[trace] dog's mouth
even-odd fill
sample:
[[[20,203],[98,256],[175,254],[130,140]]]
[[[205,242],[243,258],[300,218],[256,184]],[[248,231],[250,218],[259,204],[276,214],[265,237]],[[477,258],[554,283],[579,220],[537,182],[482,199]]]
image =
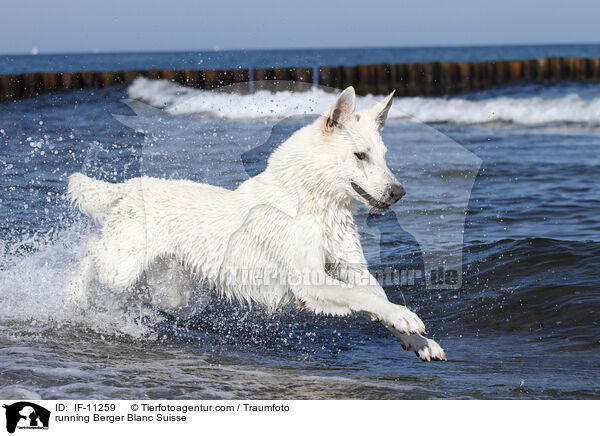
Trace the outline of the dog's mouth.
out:
[[[374,198],[358,185],[351,181],[351,185],[355,192],[367,202],[371,210],[380,213],[384,212],[392,205],[387,203],[379,201]]]

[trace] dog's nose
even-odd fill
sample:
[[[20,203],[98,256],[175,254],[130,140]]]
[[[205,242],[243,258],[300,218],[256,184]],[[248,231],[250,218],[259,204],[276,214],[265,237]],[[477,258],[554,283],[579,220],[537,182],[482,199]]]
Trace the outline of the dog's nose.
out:
[[[390,205],[396,202],[402,198],[406,193],[405,189],[399,184],[395,184],[390,186],[388,194],[389,201]]]

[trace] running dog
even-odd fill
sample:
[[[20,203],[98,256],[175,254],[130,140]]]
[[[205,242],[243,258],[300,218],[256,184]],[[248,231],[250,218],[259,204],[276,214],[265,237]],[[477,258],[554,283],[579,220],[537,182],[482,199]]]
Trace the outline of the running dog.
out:
[[[375,212],[383,213],[406,193],[386,164],[386,149],[381,136],[394,93],[368,110],[355,114],[356,92],[350,87],[342,91],[328,113],[297,131],[270,155],[265,171],[242,183],[235,191],[185,180],[169,180],[141,177],[117,184],[94,180],[78,172],[69,177],[68,194],[81,211],[102,222],[101,236],[90,239],[76,279],[70,287],[73,298],[84,298],[93,279],[114,292],[127,292],[141,283],[153,292],[154,302],[164,307],[175,308],[186,304],[198,279],[228,297],[261,304],[273,310],[291,302],[317,314],[344,315],[359,312],[367,314],[390,330],[407,350],[412,350],[423,360],[447,360],[444,351],[436,342],[423,336],[425,328],[419,317],[404,306],[391,303],[382,288],[368,270],[352,214],[359,201]]]

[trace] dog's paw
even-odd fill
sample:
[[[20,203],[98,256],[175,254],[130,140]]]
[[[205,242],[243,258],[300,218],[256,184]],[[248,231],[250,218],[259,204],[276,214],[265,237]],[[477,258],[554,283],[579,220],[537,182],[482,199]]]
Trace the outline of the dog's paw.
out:
[[[447,360],[445,352],[439,344],[433,340],[426,338],[421,338],[424,340],[419,342],[417,345],[411,347],[419,358],[424,361],[439,360]]]
[[[425,332],[425,326],[421,319],[414,313],[402,306],[396,306],[395,308],[384,321],[395,329],[406,334],[416,333],[420,334]]]
[[[445,352],[439,344],[433,340],[425,337],[419,334],[406,334],[388,326],[394,335],[400,342],[403,349],[407,351],[414,351],[417,356],[424,361],[441,360],[447,360]]]

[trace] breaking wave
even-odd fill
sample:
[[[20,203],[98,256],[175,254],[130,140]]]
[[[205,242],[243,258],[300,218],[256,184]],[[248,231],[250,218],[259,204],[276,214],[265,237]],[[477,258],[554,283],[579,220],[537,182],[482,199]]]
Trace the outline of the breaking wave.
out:
[[[463,97],[405,97],[396,99],[390,115],[391,119],[407,119],[412,117],[421,122],[471,124],[496,123],[508,123],[527,126],[551,124],[569,124],[573,123],[600,126],[600,94],[586,99],[574,93],[558,97],[548,98],[537,96],[509,97],[505,96],[480,99],[471,99]],[[163,109],[169,114],[203,114],[230,119],[252,119],[275,118],[292,114],[303,114],[324,113],[334,101],[336,95],[316,87],[307,92],[295,93],[288,91],[273,93],[263,90],[250,94],[242,95],[231,93],[205,91],[186,87],[163,80],[151,80],[144,78],[139,78],[127,88],[129,97]],[[372,96],[358,98],[358,110],[372,104]]]

